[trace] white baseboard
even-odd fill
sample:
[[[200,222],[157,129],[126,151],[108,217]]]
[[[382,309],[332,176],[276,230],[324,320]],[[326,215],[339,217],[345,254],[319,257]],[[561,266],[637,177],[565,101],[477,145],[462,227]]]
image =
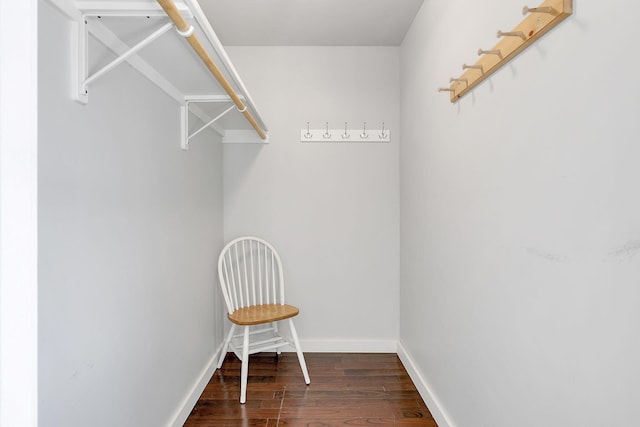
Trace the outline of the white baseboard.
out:
[[[455,427],[454,425],[431,390],[427,382],[424,378],[410,355],[404,347],[401,341],[397,343],[397,353],[404,366],[430,411],[437,423],[439,427]]]
[[[397,341],[393,340],[300,340],[300,344],[302,348],[303,352],[318,352],[355,353],[397,353]]]
[[[222,348],[222,343],[209,360],[209,361],[205,366],[189,393],[185,397],[172,419],[172,420],[168,425],[172,427],[182,427],[186,421],[216,369],[218,357]]]

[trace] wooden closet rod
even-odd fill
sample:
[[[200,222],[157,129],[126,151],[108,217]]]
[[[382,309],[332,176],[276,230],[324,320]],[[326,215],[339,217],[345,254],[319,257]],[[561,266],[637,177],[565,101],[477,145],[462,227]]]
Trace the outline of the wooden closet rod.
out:
[[[173,0],[157,0],[157,1],[178,29],[179,33],[185,37],[188,42],[218,82],[230,97],[238,109],[242,113],[262,139],[266,140],[267,136],[257,123],[255,119],[247,107],[238,96],[226,78],[222,73],[197,37],[193,32],[193,28],[184,18],[181,13],[177,8]]]

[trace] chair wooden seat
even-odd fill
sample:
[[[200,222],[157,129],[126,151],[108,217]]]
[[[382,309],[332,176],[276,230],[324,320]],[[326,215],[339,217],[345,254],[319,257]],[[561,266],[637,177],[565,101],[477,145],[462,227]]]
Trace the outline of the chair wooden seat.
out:
[[[279,321],[293,317],[299,314],[299,308],[285,304],[262,304],[238,309],[227,315],[230,321],[238,325],[255,325]]]

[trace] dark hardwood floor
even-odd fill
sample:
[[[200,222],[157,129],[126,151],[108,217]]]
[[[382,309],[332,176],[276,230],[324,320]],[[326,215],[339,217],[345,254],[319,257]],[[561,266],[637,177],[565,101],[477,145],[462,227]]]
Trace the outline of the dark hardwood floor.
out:
[[[292,426],[319,427],[342,426],[417,426],[438,427],[396,354],[304,353],[312,384],[305,385],[295,353],[283,353],[279,358],[273,353],[261,353],[250,356],[246,405],[239,404],[240,382],[240,361],[229,352],[221,370],[215,372],[185,424],[191,427],[230,427],[243,426],[277,427]]]

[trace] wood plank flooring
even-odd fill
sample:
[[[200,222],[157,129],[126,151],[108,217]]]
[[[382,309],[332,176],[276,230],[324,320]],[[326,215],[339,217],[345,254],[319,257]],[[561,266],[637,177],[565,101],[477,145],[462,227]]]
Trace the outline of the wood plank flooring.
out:
[[[233,353],[229,353],[221,369],[215,372],[185,424],[188,427],[303,427],[362,426],[415,426],[438,427],[396,354],[304,353],[312,384],[305,385],[295,353],[284,353],[277,357],[275,353],[261,353],[252,355],[249,364],[249,373],[246,405],[239,404],[240,384],[240,362]]]

